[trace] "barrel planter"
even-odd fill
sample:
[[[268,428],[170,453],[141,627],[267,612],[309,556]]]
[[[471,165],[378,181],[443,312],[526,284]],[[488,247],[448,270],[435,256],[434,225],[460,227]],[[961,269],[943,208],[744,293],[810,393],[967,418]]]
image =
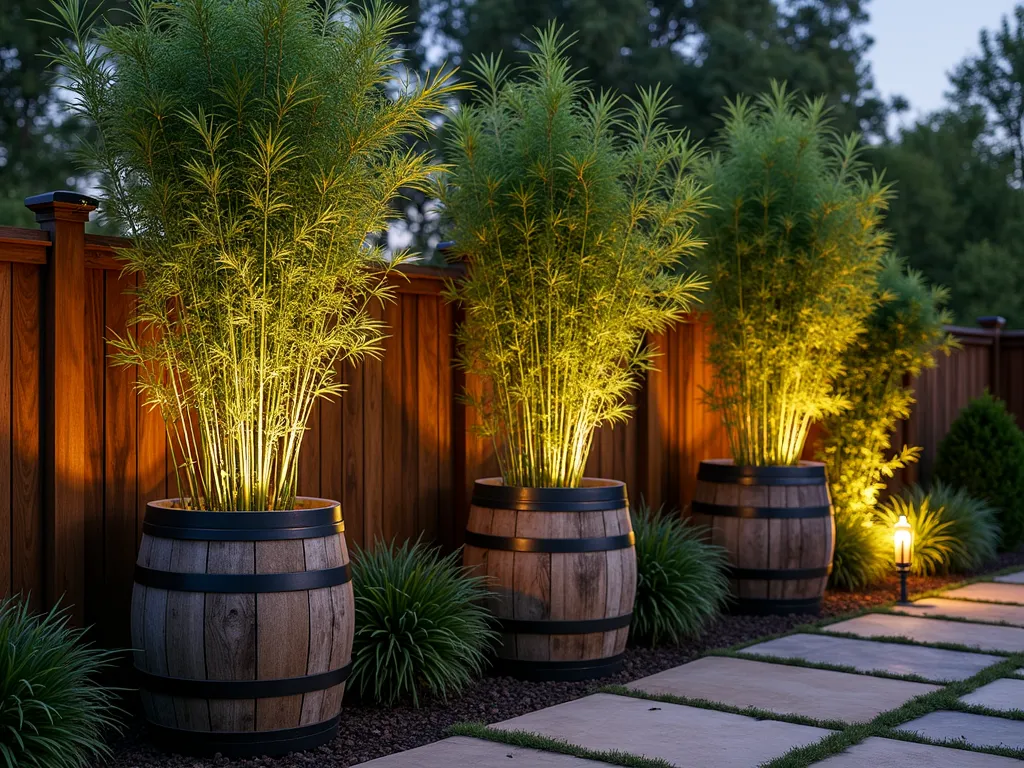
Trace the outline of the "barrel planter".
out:
[[[533,488],[505,486],[499,477],[476,481],[466,534],[464,563],[488,579],[493,595],[489,606],[499,621],[502,637],[496,660],[497,672],[534,680],[582,680],[612,674],[621,668],[635,596],[636,560],[625,485],[620,482],[587,478],[578,488]]]
[[[145,714],[153,737],[172,751],[206,755],[219,752],[231,757],[280,754],[321,745],[336,735],[345,681],[350,671],[354,605],[341,510],[335,501],[301,498],[293,511],[257,512],[199,512],[179,509],[176,499],[147,504],[132,601],[132,640],[137,678]]]
[[[818,613],[832,565],[835,535],[834,515],[823,463],[803,462],[795,466],[736,466],[732,460],[701,461],[691,512],[695,523],[708,529],[711,542],[725,548],[728,554],[735,613],[751,614]]]

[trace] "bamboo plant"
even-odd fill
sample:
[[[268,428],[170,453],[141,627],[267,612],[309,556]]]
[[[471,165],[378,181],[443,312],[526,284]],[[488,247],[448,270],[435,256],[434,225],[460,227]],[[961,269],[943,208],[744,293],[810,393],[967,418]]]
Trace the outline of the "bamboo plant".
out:
[[[133,246],[121,252],[128,272],[139,275],[134,332],[110,339],[118,363],[140,367],[140,389],[148,403],[160,409],[168,427],[182,500],[192,508],[223,511],[289,509],[295,502],[299,450],[315,400],[342,394],[338,368],[380,353],[384,329],[370,305],[391,298],[392,291],[379,234],[396,212],[393,202],[403,188],[426,189],[435,168],[427,156],[406,151],[408,136],[426,133],[454,87],[448,73],[440,72],[420,80],[401,80],[400,55],[391,41],[402,23],[398,6],[375,1],[365,8],[348,7],[337,0],[313,3],[302,0],[132,0],[129,24],[109,25],[86,10],[84,0],[56,0],[51,21],[63,30],[54,58],[73,97],[73,109],[97,125],[100,140],[83,148],[83,162],[101,179],[106,213],[131,238]]]
[[[454,167],[439,195],[455,237],[456,255],[468,266],[465,280],[449,287],[449,297],[462,303],[467,317],[458,330],[461,368],[484,379],[484,394],[466,397],[481,415],[480,432],[492,440],[506,485],[571,488],[580,484],[596,427],[625,421],[630,412],[628,397],[653,360],[644,335],[663,330],[689,309],[705,282],[681,263],[701,245],[694,233],[695,216],[705,207],[705,192],[690,171],[701,154],[685,135],[665,123],[670,103],[660,89],[641,91],[636,99],[623,99],[609,93],[593,94],[571,68],[565,52],[571,41],[549,25],[518,69],[503,68],[499,58],[477,59],[471,69],[480,85],[479,98],[452,115],[445,154]]]
[[[701,171],[702,182],[710,187],[713,205],[700,231],[707,242],[702,259],[712,285],[705,304],[714,330],[709,356],[717,371],[716,386],[705,394],[711,407],[722,415],[734,460],[741,465],[794,465],[799,461],[811,422],[845,409],[847,400],[830,386],[843,372],[842,353],[857,337],[874,305],[873,288],[888,237],[879,226],[890,190],[877,175],[866,177],[858,136],[839,137],[831,130],[823,99],[800,100],[775,83],[771,92],[752,101],[741,97],[728,105],[721,134],[721,148]]]

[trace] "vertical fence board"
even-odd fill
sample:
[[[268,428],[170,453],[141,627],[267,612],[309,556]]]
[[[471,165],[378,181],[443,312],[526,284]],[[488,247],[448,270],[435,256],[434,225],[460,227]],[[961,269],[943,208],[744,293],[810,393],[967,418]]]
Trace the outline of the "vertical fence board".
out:
[[[402,295],[400,299],[402,310],[402,337],[401,356],[402,364],[401,385],[403,417],[402,422],[402,450],[398,481],[402,490],[398,535],[399,539],[413,538],[417,535],[416,526],[419,519],[417,471],[420,444],[418,402],[418,354],[418,301],[422,298],[416,295]]]
[[[344,369],[345,380],[348,386],[342,402],[344,409],[344,431],[340,442],[342,447],[344,480],[341,499],[346,515],[346,535],[349,540],[361,546],[365,545],[365,529],[363,459],[363,416],[364,380],[362,368],[345,364]]]
[[[86,269],[86,278],[84,339],[86,346],[84,357],[85,395],[86,463],[87,470],[84,511],[86,564],[85,575],[85,620],[88,625],[99,624],[105,604],[104,571],[102,564],[107,558],[104,537],[105,495],[104,483],[106,474],[105,465],[106,426],[105,403],[105,373],[107,365],[105,338],[106,273],[102,270]]]
[[[403,477],[402,461],[403,449],[403,422],[405,417],[402,396],[403,392],[402,365],[403,334],[406,330],[402,323],[402,300],[399,296],[396,301],[387,303],[384,308],[383,319],[389,330],[389,337],[385,340],[382,364],[382,431],[381,448],[383,473],[381,490],[382,506],[381,530],[385,541],[390,542],[399,536],[402,529],[401,520],[403,516],[403,485],[409,480]]]
[[[12,272],[10,263],[0,263],[0,597],[11,592],[12,551],[11,546],[12,521],[11,512],[12,429],[11,416],[12,367],[11,362],[12,346],[11,323],[12,298],[11,291]]]
[[[12,366],[11,421],[12,449],[11,489],[12,593],[31,594],[33,609],[43,606],[43,566],[41,458],[41,331],[42,275],[39,267],[27,264],[12,264],[12,281],[11,362]]]
[[[385,476],[383,462],[383,413],[382,409],[383,361],[379,358],[367,358],[363,364],[363,443],[362,447],[363,461],[363,546],[370,546],[383,538],[383,491],[382,486]],[[371,316],[378,320],[383,320],[383,308],[375,301],[369,308]],[[392,333],[387,328],[384,333]]]
[[[104,627],[109,631],[108,638],[111,643],[127,635],[134,556],[137,544],[136,522],[138,499],[138,435],[136,383],[137,370],[108,364],[105,368],[105,463],[104,576]],[[132,299],[125,291],[135,285],[134,277],[121,277],[118,272],[107,271],[105,288],[106,325],[110,332],[122,335],[127,332],[132,310]],[[114,351],[108,343],[106,351],[108,356]]]
[[[438,540],[438,505],[440,482],[439,471],[440,463],[438,453],[440,440],[439,413],[439,386],[438,365],[440,341],[442,335],[438,326],[438,309],[439,299],[435,296],[422,295],[417,297],[416,425],[418,433],[419,446],[415,465],[410,468],[410,473],[415,472],[418,490],[417,505],[417,529],[429,540]]]

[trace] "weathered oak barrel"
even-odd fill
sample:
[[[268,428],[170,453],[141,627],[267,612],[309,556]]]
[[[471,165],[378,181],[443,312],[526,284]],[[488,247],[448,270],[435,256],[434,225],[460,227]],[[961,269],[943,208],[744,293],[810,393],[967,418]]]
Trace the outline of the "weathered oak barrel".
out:
[[[803,461],[798,466],[736,466],[732,460],[701,461],[692,509],[694,523],[709,528],[711,542],[725,548],[728,554],[735,612],[754,614],[818,613],[832,565],[835,534],[834,515],[823,464]]]
[[[132,601],[132,637],[137,677],[145,713],[154,737],[174,751],[207,754],[217,752],[230,756],[277,754],[315,747],[336,735],[345,681],[350,671],[354,604],[341,511],[335,501],[299,498],[296,510],[275,512],[205,512],[181,510],[173,499],[147,505]]]
[[[636,557],[624,483],[587,478],[579,488],[530,488],[505,486],[499,477],[476,481],[467,529],[464,563],[489,579],[492,592],[491,609],[501,623],[502,639],[496,658],[496,671],[528,679],[555,680],[582,680],[611,674],[621,668],[635,596]]]

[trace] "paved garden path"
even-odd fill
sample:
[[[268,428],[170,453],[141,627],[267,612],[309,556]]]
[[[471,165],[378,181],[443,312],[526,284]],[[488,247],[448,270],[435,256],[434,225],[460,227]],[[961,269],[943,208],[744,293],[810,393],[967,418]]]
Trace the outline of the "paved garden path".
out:
[[[815,627],[732,651],[705,657],[629,684],[482,728],[465,729],[476,737],[459,736],[362,764],[368,768],[595,768],[611,763],[652,768],[683,766],[690,768],[793,768],[797,766],[894,768],[915,765],[931,768],[997,768],[1024,765],[1024,570],[962,587],[904,606]]]

